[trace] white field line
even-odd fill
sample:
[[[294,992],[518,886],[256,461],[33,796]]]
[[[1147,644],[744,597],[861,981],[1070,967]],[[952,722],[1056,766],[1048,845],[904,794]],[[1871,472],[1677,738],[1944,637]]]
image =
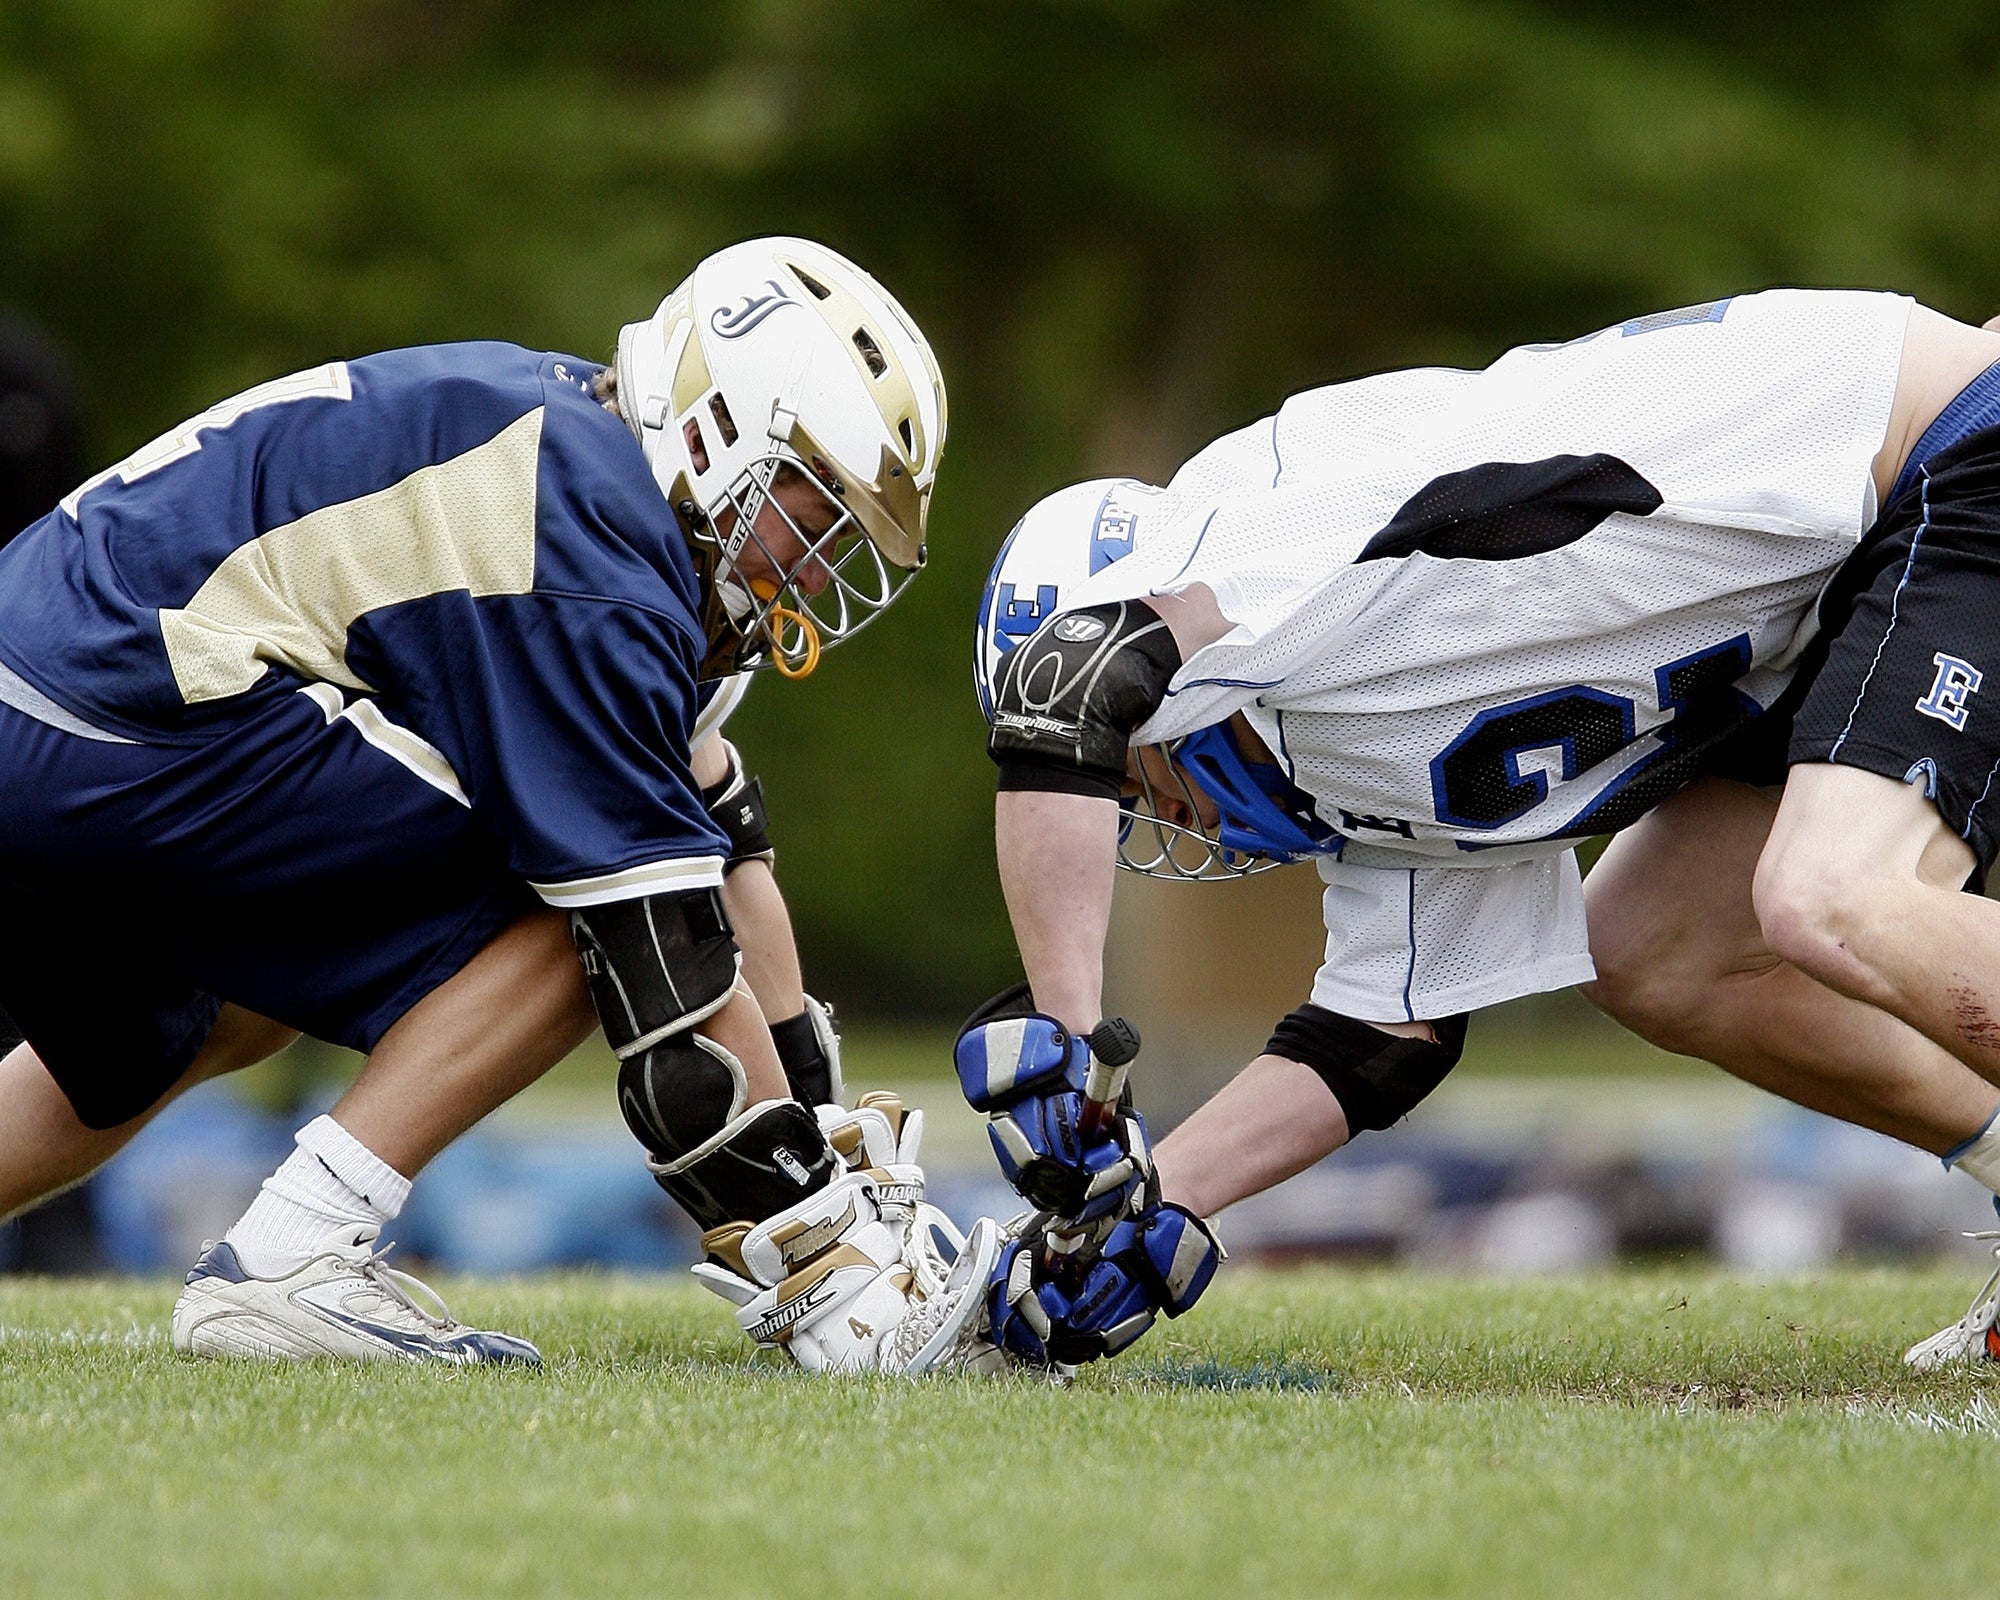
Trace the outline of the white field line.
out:
[[[0,1346],[35,1347],[90,1347],[136,1349],[145,1349],[167,1344],[167,1332],[161,1327],[136,1325],[117,1331],[97,1329],[53,1329],[24,1327],[0,1324]]]
[[[1978,1436],[2000,1438],[2000,1406],[1981,1393],[1954,1412],[1943,1412],[1930,1407],[1921,1410],[1905,1409],[1897,1419],[1905,1425],[1934,1433],[1962,1437]]]

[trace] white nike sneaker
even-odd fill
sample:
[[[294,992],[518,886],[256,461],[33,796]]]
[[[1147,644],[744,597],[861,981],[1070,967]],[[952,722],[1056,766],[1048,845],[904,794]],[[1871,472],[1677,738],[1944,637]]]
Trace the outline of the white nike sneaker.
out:
[[[2000,1263],[1975,1298],[1968,1312],[1960,1321],[1912,1346],[1904,1355],[1905,1363],[1923,1371],[1958,1364],[1985,1360],[2000,1361],[2000,1332],[1995,1329],[1996,1317],[2000,1317]],[[2000,1240],[2000,1232],[1986,1231],[1965,1234],[1969,1239]],[[1995,1247],[1996,1264],[2000,1262],[2000,1244]]]
[[[506,1334],[468,1328],[454,1321],[440,1298],[418,1279],[385,1266],[384,1254],[371,1248],[379,1229],[359,1228],[330,1242],[303,1266],[284,1276],[263,1279],[248,1272],[228,1241],[208,1245],[187,1277],[172,1314],[172,1343],[182,1354],[285,1359],[399,1360],[453,1364],[541,1364],[540,1352],[528,1341]]]

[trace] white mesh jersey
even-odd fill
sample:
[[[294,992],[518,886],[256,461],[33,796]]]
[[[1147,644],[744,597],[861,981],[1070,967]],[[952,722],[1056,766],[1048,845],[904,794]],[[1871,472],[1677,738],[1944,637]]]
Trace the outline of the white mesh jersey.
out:
[[[1135,742],[1160,743],[1243,712],[1323,823],[1346,840],[1321,861],[1330,941],[1313,999],[1370,1021],[1439,1016],[1591,977],[1573,840],[1624,826],[1689,776],[1699,749],[1782,691],[1812,630],[1813,601],[1875,514],[1871,464],[1885,437],[1911,301],[1884,294],[1777,290],[1634,320],[1567,344],[1514,349],[1484,371],[1414,369],[1310,391],[1193,457],[1160,493],[1140,499],[1132,552],[1064,596],[1065,609],[1207,585],[1234,629],[1187,661]]]

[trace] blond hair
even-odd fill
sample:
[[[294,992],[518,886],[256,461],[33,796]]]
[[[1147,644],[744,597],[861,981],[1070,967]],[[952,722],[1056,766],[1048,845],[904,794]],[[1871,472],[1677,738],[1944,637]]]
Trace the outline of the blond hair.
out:
[[[594,375],[591,384],[591,392],[594,399],[615,414],[619,413],[618,393],[619,385],[617,358],[615,353],[611,360]]]

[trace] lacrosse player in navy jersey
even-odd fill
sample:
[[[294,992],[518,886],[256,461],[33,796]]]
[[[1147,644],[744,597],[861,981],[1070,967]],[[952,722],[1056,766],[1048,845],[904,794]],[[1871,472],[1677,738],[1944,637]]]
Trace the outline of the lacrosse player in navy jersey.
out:
[[[911,1241],[922,1181],[895,1107],[840,1112],[835,1040],[801,990],[754,787],[717,731],[750,668],[798,676],[885,606],[919,565],[945,419],[943,384],[928,344],[889,294],[840,255],[799,239],[761,239],[712,255],[646,320],[624,328],[612,367],[490,342],[402,350],[299,372],[228,399],[84,483],[0,555],[0,999],[28,1039],[0,1064],[0,1215],[88,1174],[181,1089],[265,1057],[300,1030],[368,1053],[360,1077],[190,1274],[172,1319],[177,1348],[204,1354],[533,1362],[527,1341],[459,1326],[372,1248],[426,1160],[601,1025],[620,1059],[619,1102],[663,1188],[706,1230],[704,1281],[736,1303],[745,1331],[816,1369],[926,1371],[955,1342],[978,1297]],[[966,1251],[964,1275],[982,1273],[996,1246],[987,1231]],[[730,912],[754,935],[746,969]]]
[[[1648,1036],[1796,1100],[1907,1139],[2000,1192],[2000,906],[1958,890],[1993,864],[2000,718],[1978,699],[2000,662],[2000,338],[1888,294],[1772,291],[1637,319],[1567,343],[1516,349],[1484,371],[1401,371],[1305,393],[1192,458],[1164,488],[1118,480],[1069,488],[1032,509],[1002,549],[981,608],[975,670],[1001,780],[996,819],[1000,875],[1029,982],[973,1019],[959,1045],[961,1079],[993,1121],[1003,1167],[1056,1221],[1008,1248],[995,1282],[994,1336],[1029,1355],[1074,1359],[1112,1352],[1199,1296],[1218,1259],[1208,1216],[1408,1113],[1457,1062],[1471,1010],[1592,978],[1596,1002]],[[1090,1133],[1082,1107],[1118,1076],[1093,1047],[1114,865],[1190,880],[1307,859],[1325,880],[1326,958],[1307,1001],[1278,1023],[1264,1052],[1153,1152],[1129,1108]],[[1917,1364],[2000,1353],[1991,1284],[1965,1320],[1909,1352]],[[1626,829],[1584,895],[1574,841]]]

